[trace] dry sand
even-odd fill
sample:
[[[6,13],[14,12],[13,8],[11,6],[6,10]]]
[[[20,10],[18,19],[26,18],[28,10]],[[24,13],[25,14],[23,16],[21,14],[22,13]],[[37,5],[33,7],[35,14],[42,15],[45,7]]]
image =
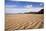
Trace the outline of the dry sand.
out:
[[[44,28],[39,26],[42,26],[40,25],[44,23],[42,23],[44,20],[43,14],[6,14],[5,19],[6,22],[5,23],[6,31],[9,31],[19,29],[31,29],[40,28]]]

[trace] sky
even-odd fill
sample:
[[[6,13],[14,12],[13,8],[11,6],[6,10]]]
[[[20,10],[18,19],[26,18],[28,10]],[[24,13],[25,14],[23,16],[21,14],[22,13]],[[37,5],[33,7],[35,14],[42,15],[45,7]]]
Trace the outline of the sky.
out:
[[[5,0],[5,1],[6,13],[19,13],[30,12],[37,12],[41,10],[44,6],[44,3],[42,2],[31,2],[23,1],[19,1],[9,0]]]

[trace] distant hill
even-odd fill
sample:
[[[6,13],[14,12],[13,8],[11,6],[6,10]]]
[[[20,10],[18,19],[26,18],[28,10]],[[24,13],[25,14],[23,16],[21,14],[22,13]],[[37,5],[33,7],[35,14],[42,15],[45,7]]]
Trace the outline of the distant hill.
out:
[[[44,9],[42,9],[38,12],[31,12],[19,13],[4,13],[7,14],[44,14]]]
[[[38,12],[26,12],[23,14],[44,14],[44,9],[42,9]]]

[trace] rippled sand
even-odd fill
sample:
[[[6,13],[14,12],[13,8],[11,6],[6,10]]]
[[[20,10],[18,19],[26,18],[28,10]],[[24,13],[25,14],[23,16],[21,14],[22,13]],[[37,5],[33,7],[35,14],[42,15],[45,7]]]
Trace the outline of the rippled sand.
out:
[[[5,21],[5,24],[6,29],[5,30],[7,31],[15,30],[18,29],[16,30],[21,29],[19,30],[23,29],[21,30],[26,29],[34,29],[43,28],[44,16],[43,14],[6,14],[5,19],[6,23]],[[41,26],[42,24],[42,28]]]

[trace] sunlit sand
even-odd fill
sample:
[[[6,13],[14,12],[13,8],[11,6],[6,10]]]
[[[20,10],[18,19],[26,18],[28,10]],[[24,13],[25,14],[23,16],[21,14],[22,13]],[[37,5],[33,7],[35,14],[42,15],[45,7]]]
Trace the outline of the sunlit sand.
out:
[[[6,21],[5,23],[6,27],[6,31],[14,30],[18,29],[16,30],[20,30],[23,29],[21,30],[26,29],[34,29],[38,28],[36,29],[43,28],[43,21],[44,21],[43,17],[44,19],[43,14],[6,14],[5,18],[6,16],[5,20],[6,18],[5,22]]]

